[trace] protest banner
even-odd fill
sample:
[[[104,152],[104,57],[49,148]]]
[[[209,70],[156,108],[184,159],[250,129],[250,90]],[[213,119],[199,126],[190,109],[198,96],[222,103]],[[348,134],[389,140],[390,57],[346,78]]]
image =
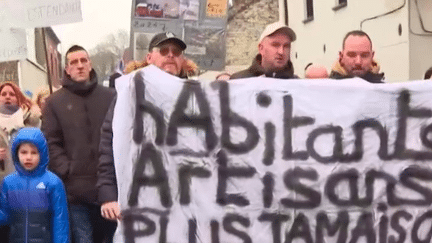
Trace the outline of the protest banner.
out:
[[[0,28],[0,62],[6,61],[10,61],[24,59],[27,57],[27,49],[26,34],[24,29],[4,28]]]
[[[120,205],[123,215],[115,238],[119,242],[222,243],[253,242],[341,242],[430,242],[432,237],[432,167],[432,83],[427,81],[392,84],[371,84],[359,79],[335,80],[285,80],[260,77],[221,82],[186,81],[170,75],[153,66],[150,66],[117,79],[116,86],[118,95],[113,118],[113,146]]]
[[[50,26],[62,24],[78,22],[82,21],[81,0],[40,0],[36,1],[32,0],[3,0],[5,9],[3,9],[4,17],[8,21],[4,21],[11,27],[22,28],[49,27]]]

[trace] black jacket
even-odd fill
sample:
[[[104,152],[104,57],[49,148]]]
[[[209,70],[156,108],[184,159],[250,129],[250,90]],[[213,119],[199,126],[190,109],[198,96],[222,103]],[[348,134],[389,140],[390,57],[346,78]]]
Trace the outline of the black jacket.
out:
[[[98,178],[97,182],[98,194],[98,200],[100,204],[108,202],[117,201],[118,197],[117,183],[114,163],[112,143],[113,136],[112,121],[113,121],[114,109],[116,101],[116,96],[112,102],[104,120],[101,129],[100,145],[99,149],[100,153],[98,169]]]
[[[233,74],[230,79],[238,79],[243,78],[256,77],[264,75],[267,77],[270,77],[284,79],[289,79],[298,78],[294,73],[293,65],[292,65],[291,61],[289,61],[283,70],[278,72],[272,72],[266,73],[261,65],[262,55],[258,54],[253,61],[251,66],[247,69]]]
[[[384,73],[377,73],[379,74],[369,72],[364,75],[359,78],[361,78],[371,83],[385,83],[383,82],[384,78]],[[354,78],[354,76],[345,75],[345,76],[335,71],[332,71],[329,76],[329,78],[334,79],[339,79]]]
[[[97,169],[99,154],[100,129],[107,112],[110,104],[115,94],[114,90],[98,85],[96,74],[92,69],[91,76],[91,81],[85,84],[72,81],[66,73],[62,88],[51,95],[47,100],[46,107],[43,114],[42,129],[48,141],[50,156],[50,162],[49,169],[56,173],[63,181],[66,187],[69,203],[97,203],[97,191],[96,187],[97,175]]]

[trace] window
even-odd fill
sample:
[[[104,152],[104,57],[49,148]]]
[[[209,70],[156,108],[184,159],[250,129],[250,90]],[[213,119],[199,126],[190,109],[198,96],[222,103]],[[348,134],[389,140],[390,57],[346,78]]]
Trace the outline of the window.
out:
[[[336,11],[347,6],[347,0],[336,0],[336,6],[333,7],[332,10]]]
[[[302,22],[305,23],[312,21],[314,17],[313,8],[313,0],[305,0],[305,20]]]

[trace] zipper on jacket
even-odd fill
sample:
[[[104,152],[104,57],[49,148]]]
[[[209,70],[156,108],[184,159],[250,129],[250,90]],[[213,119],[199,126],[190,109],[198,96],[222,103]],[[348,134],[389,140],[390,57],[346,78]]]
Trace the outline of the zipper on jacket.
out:
[[[25,231],[25,242],[28,242],[28,234],[29,218],[28,220],[29,216],[29,208],[28,203],[26,205],[26,214]],[[27,196],[27,202],[28,202],[30,202],[29,199],[30,201],[29,193],[29,189],[30,179],[28,178],[26,178],[27,182],[26,194]]]

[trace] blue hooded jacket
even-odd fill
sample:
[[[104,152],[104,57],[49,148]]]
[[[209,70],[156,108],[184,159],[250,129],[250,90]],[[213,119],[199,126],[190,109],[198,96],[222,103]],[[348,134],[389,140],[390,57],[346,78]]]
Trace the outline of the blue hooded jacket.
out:
[[[22,128],[13,139],[11,150],[12,158],[17,171],[9,175],[4,179],[1,187],[0,224],[10,224],[10,242],[65,243],[69,243],[69,221],[65,189],[61,180],[53,173],[47,170],[49,159],[47,142],[39,128]],[[30,143],[36,146],[39,152],[40,159],[39,163],[35,169],[30,171],[23,168],[20,163],[18,157],[18,148],[23,143]]]

